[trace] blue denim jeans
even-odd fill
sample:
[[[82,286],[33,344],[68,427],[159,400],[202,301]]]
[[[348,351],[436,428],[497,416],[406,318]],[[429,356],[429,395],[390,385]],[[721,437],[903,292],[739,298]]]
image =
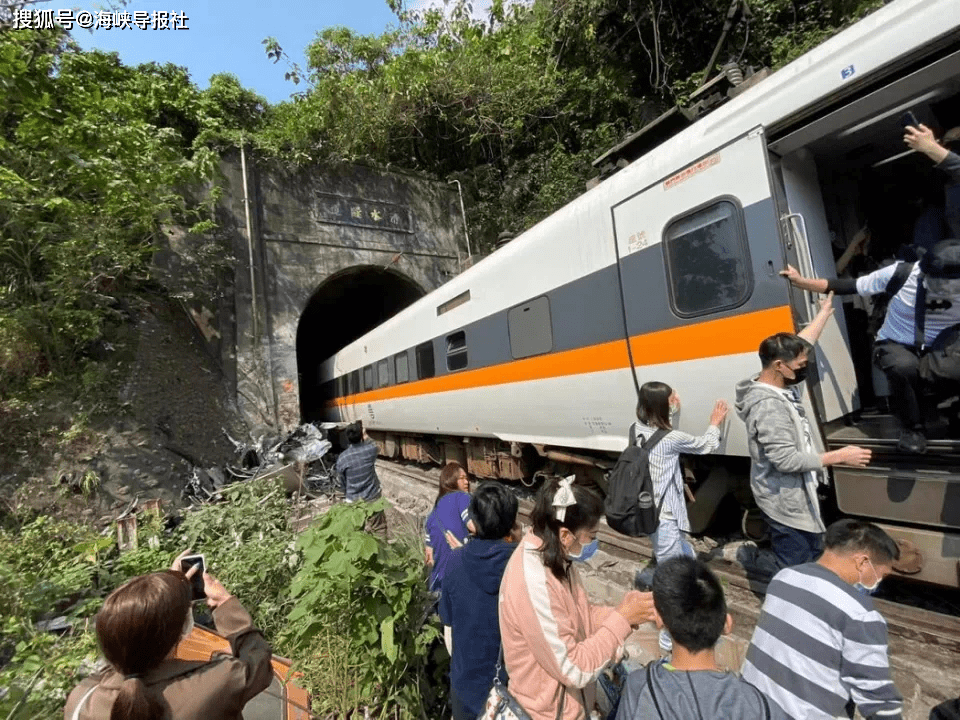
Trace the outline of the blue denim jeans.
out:
[[[673,556],[684,555],[691,557],[696,557],[694,550],[685,537],[684,533],[680,531],[676,519],[661,519],[657,530],[650,537],[653,545],[655,557],[658,564]]]
[[[671,557],[680,556],[696,557],[695,551],[686,539],[685,535],[679,528],[676,519],[661,519],[657,529],[650,537],[653,545],[655,557],[658,565]],[[658,643],[660,648],[666,653],[672,652],[672,638],[664,627],[659,633]]]
[[[815,561],[823,551],[823,534],[809,532],[790,527],[773,520],[764,513],[764,517],[770,529],[771,545],[780,567],[789,567]]]

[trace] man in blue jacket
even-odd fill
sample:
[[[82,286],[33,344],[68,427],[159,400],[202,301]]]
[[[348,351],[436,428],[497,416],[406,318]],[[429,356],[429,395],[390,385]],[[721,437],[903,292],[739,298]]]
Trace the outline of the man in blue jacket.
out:
[[[498,609],[499,590],[504,570],[519,538],[519,530],[516,526],[518,503],[516,496],[503,485],[485,482],[477,488],[470,499],[469,514],[475,526],[475,537],[451,554],[442,583],[440,618],[451,636],[451,699],[454,720],[474,720],[481,712],[493,681],[500,648]]]

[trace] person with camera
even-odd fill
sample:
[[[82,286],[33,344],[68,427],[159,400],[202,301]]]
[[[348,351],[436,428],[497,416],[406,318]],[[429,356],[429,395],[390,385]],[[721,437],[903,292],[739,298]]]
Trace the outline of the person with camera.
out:
[[[231,655],[217,656],[206,662],[189,662],[173,658],[178,643],[192,632],[191,577],[200,569],[195,565],[185,574],[180,571],[180,559],[188,554],[183,552],[174,562],[171,569],[136,577],[109,594],[96,618],[96,634],[108,668],[80,683],[69,695],[64,712],[65,720],[217,720],[241,720],[244,705],[272,683],[271,648],[259,631],[254,628],[249,614],[218,580],[206,573],[202,573],[204,592],[218,631],[230,641]]]

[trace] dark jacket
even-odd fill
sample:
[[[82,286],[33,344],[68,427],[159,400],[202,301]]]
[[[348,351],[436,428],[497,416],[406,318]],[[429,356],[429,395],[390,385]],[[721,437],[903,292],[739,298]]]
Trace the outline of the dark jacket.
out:
[[[452,552],[442,582],[440,613],[443,624],[452,627],[451,683],[457,695],[470,714],[479,715],[492,684],[500,646],[498,611],[499,590],[505,567],[517,545],[503,540],[473,539],[460,549]]]
[[[949,175],[949,179],[945,186],[945,217],[949,230],[947,237],[960,239],[960,156],[951,151],[944,160],[936,166]]]
[[[252,624],[252,619],[236,598],[230,598],[212,612],[218,632],[229,639],[232,655],[216,656],[207,663],[168,659],[147,673],[143,680],[150,690],[161,695],[169,708],[172,720],[241,720],[241,711],[248,701],[269,686],[273,677],[270,646]],[[65,720],[70,720],[78,703],[93,689],[85,701],[79,716],[80,720],[107,720],[124,678],[111,668],[104,673],[87,678],[70,693],[64,712]]]

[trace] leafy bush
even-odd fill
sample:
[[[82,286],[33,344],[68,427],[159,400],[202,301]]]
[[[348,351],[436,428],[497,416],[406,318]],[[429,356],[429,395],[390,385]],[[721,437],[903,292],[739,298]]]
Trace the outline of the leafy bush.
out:
[[[278,652],[294,659],[318,711],[346,719],[364,707],[376,709],[381,717],[406,718],[438,717],[445,693],[446,657],[435,618],[431,620],[418,532],[397,533],[389,545],[362,530],[367,519],[386,503],[337,505],[298,538],[288,525],[289,507],[279,481],[262,480],[225,487],[224,502],[192,509],[174,532],[164,531],[159,517],[141,516],[138,526],[139,548],[120,555],[113,533],[103,536],[85,525],[41,517],[0,533],[0,717],[15,720],[58,717],[67,693],[92,669],[98,654],[91,620],[108,593],[132,577],[162,569],[184,548],[205,554],[209,569],[237,596]],[[37,621],[64,615],[72,628],[60,637],[37,628]]]
[[[436,681],[442,669],[442,652],[434,653],[441,630],[435,620],[428,617],[431,600],[427,592],[421,550],[416,546],[417,536],[398,537],[392,544],[383,543],[363,530],[367,519],[385,506],[383,499],[371,504],[360,503],[335,506],[300,537],[297,544],[303,555],[303,565],[290,587],[295,604],[288,617],[283,642],[292,656],[302,659],[297,665],[314,700],[314,711],[320,714],[334,713],[336,717],[348,717],[350,712],[364,706],[377,709],[382,717],[414,718],[439,716],[435,708],[442,701],[434,692],[443,682],[421,683],[432,674]]]
[[[113,533],[103,537],[87,525],[41,517],[0,533],[0,716],[9,720],[56,717],[62,713],[65,696],[92,668],[98,654],[91,621],[107,594],[130,578],[168,567],[173,557],[190,543],[195,551],[205,553],[210,568],[243,603],[268,638],[279,632],[288,600],[289,585],[300,562],[287,521],[287,503],[278,481],[259,481],[231,486],[224,491],[225,502],[193,510],[174,533],[164,533],[159,517],[141,516],[138,526],[139,548],[120,555]],[[72,628],[60,637],[37,628],[37,621],[63,615]]]
[[[62,712],[63,699],[79,678],[80,663],[94,648],[93,635],[85,629],[85,620],[99,608],[105,557],[116,547],[112,539],[101,537],[86,526],[40,517],[25,525],[17,532],[0,530],[0,688],[7,688],[6,696],[0,697],[0,715],[9,718],[55,717]],[[52,617],[64,614],[74,628],[61,637],[39,630],[35,623],[45,616]]]
[[[300,555],[296,548],[296,534],[288,525],[289,507],[280,480],[261,480],[228,486],[222,492],[226,503],[203,506],[189,513],[177,533],[177,551],[189,548],[205,555],[207,567],[249,610],[257,627],[270,639],[276,638],[283,627],[283,619],[290,606],[289,586],[300,565]]]

